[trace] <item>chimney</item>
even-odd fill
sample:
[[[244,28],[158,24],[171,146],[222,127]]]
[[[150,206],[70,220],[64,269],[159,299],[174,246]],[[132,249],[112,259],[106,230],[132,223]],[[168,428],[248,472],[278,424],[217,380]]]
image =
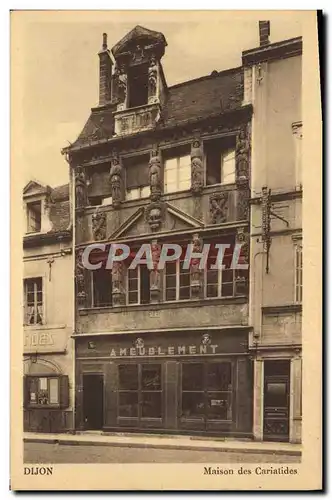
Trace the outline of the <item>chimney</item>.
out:
[[[103,39],[102,48],[98,53],[100,61],[99,68],[100,66],[99,75],[99,105],[103,105],[111,100],[111,88],[112,66],[112,61],[110,56],[110,52],[107,46],[107,34],[103,32]]]
[[[259,29],[260,47],[269,45],[270,41],[269,42],[270,30],[270,21],[259,21]]]

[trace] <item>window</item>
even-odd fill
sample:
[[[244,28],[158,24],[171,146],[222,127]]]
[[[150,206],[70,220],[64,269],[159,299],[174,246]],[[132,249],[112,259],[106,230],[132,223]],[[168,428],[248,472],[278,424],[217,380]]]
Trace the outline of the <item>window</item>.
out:
[[[177,261],[171,262],[167,262],[165,268],[165,301],[185,300],[190,299],[190,269],[183,269],[183,262],[184,256]]]
[[[29,278],[24,280],[24,324],[26,325],[43,324],[43,294],[42,277],[38,278]]]
[[[126,200],[130,200],[142,198],[150,196],[149,173],[149,155],[143,154],[133,157],[128,157],[123,159],[123,162],[126,174]]]
[[[109,269],[104,269],[103,268],[96,270],[92,271],[93,292],[92,301],[93,307],[101,307],[112,306],[112,271]]]
[[[68,407],[69,403],[69,391],[68,376],[63,375],[59,376],[53,375],[46,375],[44,376],[28,376],[24,377],[24,391],[25,407],[43,407],[47,406],[56,407]]]
[[[191,164],[190,151],[186,145],[170,152],[166,152],[164,156],[164,192],[168,193],[190,189],[191,183]]]
[[[144,105],[148,103],[148,65],[146,64],[129,68],[128,79],[128,104],[129,108]]]
[[[182,418],[186,420],[197,419],[206,421],[228,421],[232,420],[232,366],[230,362],[210,363],[188,363],[182,363]]]
[[[302,244],[298,243],[295,247],[295,302],[298,303],[302,303],[303,289],[303,263],[302,248]]]
[[[146,265],[139,265],[134,269],[127,269],[127,305],[136,304],[148,304],[150,301],[150,272]]]
[[[228,184],[235,183],[235,138],[228,138],[224,139],[216,139],[208,141],[204,144],[206,171],[206,185],[223,184]]]
[[[94,197],[89,197],[89,203],[91,206],[95,206],[106,205],[112,204],[112,197],[92,196]]]
[[[119,390],[119,405],[118,416],[124,418],[137,418],[141,419],[148,418],[162,418],[162,370],[160,364],[128,364],[118,366]]]
[[[39,202],[28,203],[27,206],[27,232],[30,233],[40,232],[41,230],[41,201],[37,201]]]

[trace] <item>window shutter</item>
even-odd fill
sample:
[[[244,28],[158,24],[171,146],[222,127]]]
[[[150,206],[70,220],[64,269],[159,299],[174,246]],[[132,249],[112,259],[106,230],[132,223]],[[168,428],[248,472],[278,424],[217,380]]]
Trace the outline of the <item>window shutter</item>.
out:
[[[69,405],[69,380],[67,375],[62,375],[59,377],[60,391],[60,407],[63,408],[67,408]]]

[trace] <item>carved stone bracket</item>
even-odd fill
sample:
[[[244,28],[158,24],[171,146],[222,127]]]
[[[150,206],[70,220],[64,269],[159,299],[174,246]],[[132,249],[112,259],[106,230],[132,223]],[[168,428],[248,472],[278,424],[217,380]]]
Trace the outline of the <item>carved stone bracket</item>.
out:
[[[112,269],[112,298],[113,306],[122,306],[125,302],[125,290],[124,281],[125,275],[123,262],[113,262]]]
[[[225,192],[216,193],[210,196],[210,206],[211,224],[218,224],[223,223],[227,221],[228,203],[228,197],[229,195],[227,191],[223,191]]]
[[[101,212],[97,209],[95,213],[92,215],[92,229],[94,240],[98,241],[107,239],[106,238],[106,214],[105,212]]]
[[[82,261],[83,249],[81,249],[76,252],[75,267],[75,273],[76,295],[77,307],[86,307],[86,292],[85,273],[85,269]]]
[[[201,294],[202,284],[202,269],[200,269],[200,259],[196,258],[192,258],[190,264],[190,280],[191,298],[199,298]],[[202,251],[203,246],[203,242],[197,233],[194,233],[192,241],[192,253],[198,253]]]
[[[149,165],[149,175],[151,195],[150,196],[152,201],[157,201],[160,199],[162,190],[161,175],[161,162],[160,153],[158,149],[152,149],[151,153]]]
[[[75,198],[76,204],[75,202],[76,209],[80,209],[84,208],[87,204],[87,193],[86,176],[85,169],[81,166],[77,166],[74,172],[75,184]]]
[[[145,216],[146,220],[150,226],[150,227],[153,232],[158,231],[159,231],[165,215],[165,207],[163,203],[159,202],[151,202],[146,208],[145,212]]]
[[[152,240],[151,247],[152,260],[153,264],[153,268],[150,272],[150,299],[151,303],[158,303],[160,300],[160,293],[161,289],[160,282],[160,271],[158,268],[158,264],[160,256],[161,250],[161,246],[157,242],[157,240]]]
[[[239,188],[244,188],[249,185],[250,165],[250,146],[249,125],[243,125],[237,137],[236,146],[236,183]]]
[[[191,190],[194,195],[200,195],[203,189],[204,183],[203,153],[202,141],[199,139],[195,139],[192,144],[191,151]]]
[[[123,200],[124,187],[123,178],[123,169],[119,157],[115,151],[113,154],[111,161],[110,178],[112,197],[112,203],[114,208],[118,208]]]

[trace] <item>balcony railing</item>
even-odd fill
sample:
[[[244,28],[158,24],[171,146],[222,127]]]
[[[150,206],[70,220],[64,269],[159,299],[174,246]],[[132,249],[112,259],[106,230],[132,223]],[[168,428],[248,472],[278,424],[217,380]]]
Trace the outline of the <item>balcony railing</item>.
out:
[[[115,131],[116,135],[128,135],[136,133],[154,128],[160,117],[160,108],[159,103],[154,103],[132,108],[114,112],[115,124]]]

